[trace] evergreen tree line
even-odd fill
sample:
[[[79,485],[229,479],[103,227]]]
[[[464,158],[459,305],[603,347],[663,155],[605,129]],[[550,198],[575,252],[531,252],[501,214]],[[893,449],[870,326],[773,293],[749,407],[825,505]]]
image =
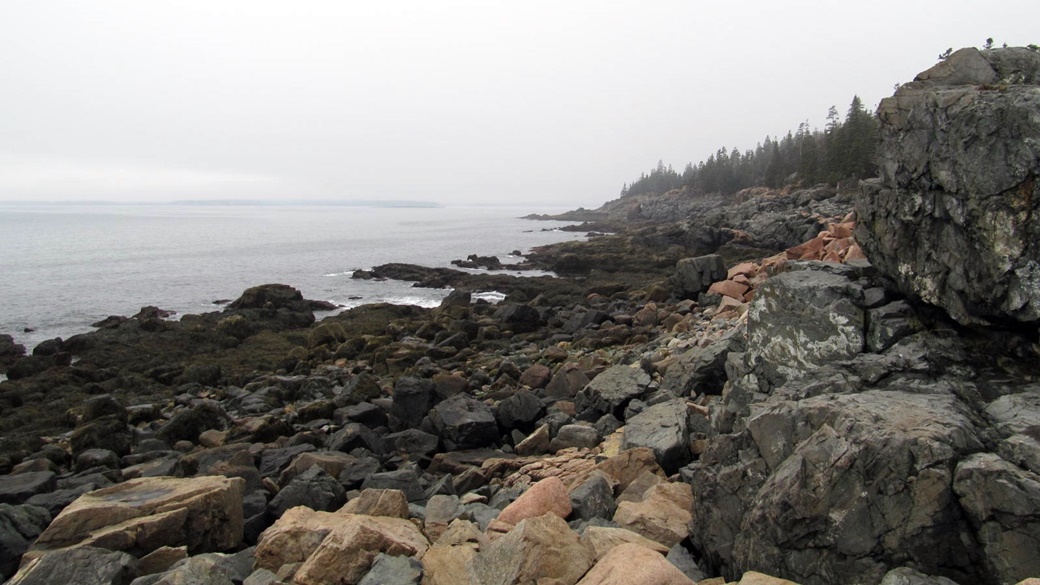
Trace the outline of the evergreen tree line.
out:
[[[808,123],[802,123],[797,131],[777,140],[767,137],[753,150],[745,150],[721,148],[706,160],[696,164],[688,163],[681,174],[659,160],[657,167],[622,189],[621,195],[662,194],[674,189],[686,188],[695,192],[732,194],[744,188],[761,186],[778,188],[790,183],[809,185],[864,179],[876,175],[877,167],[874,157],[877,128],[877,118],[865,109],[857,95],[852,101],[843,121],[833,105],[829,110],[825,129],[809,129]]]

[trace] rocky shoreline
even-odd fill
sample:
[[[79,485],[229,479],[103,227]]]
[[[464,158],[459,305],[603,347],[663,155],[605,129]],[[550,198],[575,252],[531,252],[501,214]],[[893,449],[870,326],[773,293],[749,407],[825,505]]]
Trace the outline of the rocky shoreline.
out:
[[[625,215],[622,231],[538,249],[525,265],[561,275],[526,277],[387,264],[357,278],[397,278],[454,290],[437,309],[370,304],[315,322],[316,304],[286,285],[255,286],[221,311],[167,322],[157,307],[103,321],[96,332],[42,343],[29,354],[0,335],[0,488],[0,575],[11,583],[227,584],[318,583],[803,584],[855,583],[923,585],[1033,583],[1040,571],[1040,373],[1032,280],[1040,166],[1036,138],[1040,56],[1026,49],[961,50],[882,104],[883,177],[850,194],[825,188],[747,191],[728,201],[665,198],[615,202],[579,219],[599,222]],[[940,169],[1000,107],[1016,125],[1000,143],[1014,168],[975,165],[968,180],[924,179],[922,168]],[[942,123],[946,150],[906,151],[924,121]],[[507,295],[498,305],[474,299],[473,293],[492,289]],[[987,221],[1000,200],[1012,220]],[[474,256],[463,262],[494,269],[492,259]],[[681,222],[649,222],[676,214]],[[961,185],[996,185],[992,192]]]

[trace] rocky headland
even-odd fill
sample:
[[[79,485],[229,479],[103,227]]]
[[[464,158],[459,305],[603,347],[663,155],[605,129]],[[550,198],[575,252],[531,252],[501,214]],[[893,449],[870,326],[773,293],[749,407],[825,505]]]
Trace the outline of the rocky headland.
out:
[[[880,177],[849,193],[825,187],[747,190],[732,197],[640,196],[573,213],[599,235],[529,253],[524,265],[559,275],[526,277],[390,264],[354,275],[359,278],[397,278],[454,290],[437,309],[371,304],[316,321],[313,311],[329,309],[285,285],[255,286],[220,312],[168,320],[158,307],[97,323],[98,331],[25,349],[0,335],[0,493],[0,576],[14,584],[521,584],[823,584],[946,585],[1035,583],[1040,574],[1040,308],[1036,211],[1040,198],[1040,53],[1011,48],[958,51],[880,104]],[[494,260],[474,255],[458,265],[498,269]],[[473,299],[476,292],[504,292],[498,305]]]

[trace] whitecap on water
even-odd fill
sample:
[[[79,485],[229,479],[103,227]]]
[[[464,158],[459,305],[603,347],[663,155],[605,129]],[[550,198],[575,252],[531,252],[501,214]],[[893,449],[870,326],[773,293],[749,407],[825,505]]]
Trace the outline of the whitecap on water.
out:
[[[431,299],[426,297],[412,296],[401,296],[397,297],[389,297],[383,300],[389,304],[402,305],[413,305],[425,308],[434,308],[439,306],[441,302],[441,299]]]
[[[348,278],[353,276],[354,272],[353,270],[349,271],[331,273],[327,273],[323,275],[326,277],[348,277]]]
[[[506,299],[506,294],[498,291],[481,291],[472,294],[472,300],[483,300],[493,304],[500,303]]]

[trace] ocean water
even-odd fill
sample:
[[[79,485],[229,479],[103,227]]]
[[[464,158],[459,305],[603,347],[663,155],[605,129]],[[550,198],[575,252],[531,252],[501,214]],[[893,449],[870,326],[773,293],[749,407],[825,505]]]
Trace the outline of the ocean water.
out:
[[[540,222],[518,219],[523,215],[547,210],[500,207],[399,208],[328,206],[0,205],[0,333],[8,333],[29,349],[43,340],[91,331],[90,324],[110,315],[133,315],[143,306],[152,305],[182,314],[221,310],[213,301],[237,298],[247,287],[268,283],[285,283],[300,289],[306,298],[324,300],[350,307],[375,301],[434,306],[450,291],[410,287],[411,283],[352,280],[352,271],[393,261],[443,267],[470,254],[497,255],[505,262],[519,260],[509,256],[512,251],[582,237],[572,232],[544,231],[566,225],[561,222]]]

